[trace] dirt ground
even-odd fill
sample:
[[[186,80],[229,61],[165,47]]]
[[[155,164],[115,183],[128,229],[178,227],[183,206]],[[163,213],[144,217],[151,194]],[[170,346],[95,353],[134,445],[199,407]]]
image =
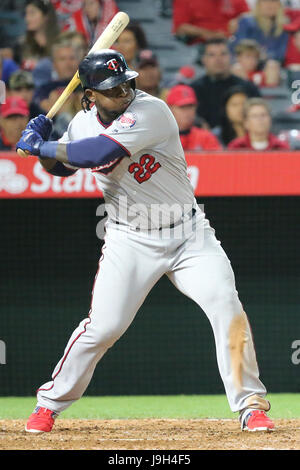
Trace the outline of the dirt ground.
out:
[[[104,420],[92,420],[66,419],[58,418],[52,432],[40,435],[27,434],[24,430],[25,420],[0,420],[0,450],[7,450],[275,450],[300,450],[300,420],[275,420],[276,429],[272,432],[249,433],[241,431],[237,420],[171,419]]]

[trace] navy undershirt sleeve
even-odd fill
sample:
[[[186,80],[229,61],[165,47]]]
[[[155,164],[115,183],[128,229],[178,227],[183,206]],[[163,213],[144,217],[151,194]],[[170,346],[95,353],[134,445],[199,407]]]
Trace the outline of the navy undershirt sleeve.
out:
[[[126,156],[130,156],[130,153],[120,144],[108,136],[100,135],[99,136],[70,142],[66,145],[68,161],[71,165],[82,168],[92,168],[104,165],[118,158],[121,158]]]
[[[68,168],[62,163],[58,161],[57,162],[54,167],[50,170],[46,170],[49,171],[47,172],[55,176],[66,177],[73,175],[77,170],[70,169]]]

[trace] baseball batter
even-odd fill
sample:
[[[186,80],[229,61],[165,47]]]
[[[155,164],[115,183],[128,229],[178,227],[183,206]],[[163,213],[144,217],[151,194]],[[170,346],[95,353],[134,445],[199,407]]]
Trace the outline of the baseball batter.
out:
[[[218,366],[231,410],[239,413],[242,430],[271,430],[275,426],[266,414],[271,404],[265,399],[266,390],[260,379],[249,323],[236,289],[234,275],[228,258],[203,212],[197,205],[187,173],[186,163],[175,119],[164,102],[135,88],[136,72],[129,70],[123,56],[111,50],[104,50],[87,56],[79,66],[79,76],[84,90],[83,109],[72,120],[65,135],[57,142],[48,142],[52,124],[49,119],[41,115],[29,122],[17,147],[39,157],[42,165],[51,175],[70,176],[79,168],[90,168],[104,196],[108,218],[105,229],[105,240],[93,288],[90,312],[73,333],[60,360],[54,370],[51,380],[42,385],[37,392],[37,406],[27,422],[26,431],[34,433],[51,431],[56,416],[81,397],[89,384],[96,366],[106,352],[126,331],[153,286],[165,273],[179,290],[198,304],[208,317],[214,333]]]

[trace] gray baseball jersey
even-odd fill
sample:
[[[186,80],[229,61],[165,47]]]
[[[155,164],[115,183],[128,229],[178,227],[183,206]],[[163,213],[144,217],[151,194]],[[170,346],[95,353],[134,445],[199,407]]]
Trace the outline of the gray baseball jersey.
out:
[[[139,225],[150,228],[160,224],[164,226],[174,222],[191,209],[195,202],[192,186],[187,175],[187,166],[179,135],[177,124],[173,115],[166,104],[161,100],[137,89],[136,97],[124,113],[109,126],[105,126],[100,119],[95,105],[88,113],[81,111],[74,117],[60,142],[66,142],[103,134],[116,141],[126,149],[129,158],[118,158],[108,164],[92,169],[98,185],[103,193],[109,217],[113,220],[126,224],[136,223],[136,215],[139,215]],[[128,214],[129,206],[131,210],[132,218]],[[132,211],[132,206],[136,208],[135,215]]]

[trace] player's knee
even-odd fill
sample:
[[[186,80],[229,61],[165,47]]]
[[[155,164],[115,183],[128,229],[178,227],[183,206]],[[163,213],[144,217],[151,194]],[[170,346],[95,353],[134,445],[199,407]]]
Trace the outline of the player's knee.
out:
[[[110,325],[103,328],[95,329],[93,333],[93,339],[94,345],[98,348],[108,349],[108,348],[112,347],[115,342],[119,339],[122,334],[122,330],[121,330],[119,325]]]
[[[224,283],[221,285],[215,285],[211,291],[207,293],[205,300],[205,305],[207,310],[213,313],[217,314],[221,312],[223,316],[227,313],[230,315],[242,311],[242,306],[240,301],[234,284],[230,283]]]

